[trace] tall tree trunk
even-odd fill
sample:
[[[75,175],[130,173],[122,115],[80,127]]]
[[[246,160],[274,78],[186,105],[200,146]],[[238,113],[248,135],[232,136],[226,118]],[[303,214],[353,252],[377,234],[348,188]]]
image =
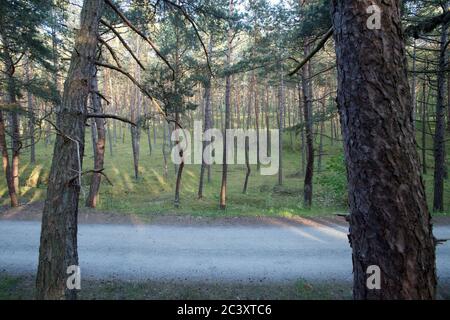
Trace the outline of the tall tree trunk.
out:
[[[168,129],[169,125],[164,120],[163,125],[163,138],[162,149],[163,159],[164,173],[164,177],[167,178],[168,178],[168,165],[166,149],[168,143],[167,140],[167,136],[166,132],[170,129]]]
[[[267,151],[267,155],[270,156],[271,154],[271,146],[270,123],[270,108],[269,91],[268,84],[267,81],[265,85],[266,99],[265,117],[266,133],[266,139]]]
[[[208,78],[204,86],[204,132],[212,128],[212,124],[211,95],[211,75],[208,75]],[[211,142],[203,141],[202,152],[202,162],[200,174],[198,194],[199,199],[203,198],[203,193],[204,177],[205,169],[210,168],[210,165],[207,165],[203,157],[203,153],[209,144]],[[208,49],[208,53],[209,57],[212,57],[212,53],[214,42],[213,36],[211,34],[209,41]],[[238,116],[239,118],[239,111]]]
[[[435,160],[434,171],[434,189],[433,210],[435,211],[444,212],[444,180],[446,171],[445,156],[445,111],[446,107],[445,102],[445,75],[447,67],[447,55],[446,51],[447,45],[447,39],[448,23],[442,26],[440,44],[440,52],[439,63],[437,73],[437,86],[436,119],[434,141],[434,156]]]
[[[95,141],[94,164],[94,172],[91,179],[90,190],[86,202],[87,207],[95,208],[97,205],[99,195],[99,191],[101,182],[101,173],[98,171],[104,169],[105,142],[106,142],[105,129],[105,120],[101,118],[95,118],[95,127],[96,131],[95,134],[96,138]],[[91,97],[92,105],[94,113],[98,114],[102,114],[103,110],[100,96],[94,93],[91,93]],[[98,80],[96,74],[92,78],[92,92],[98,92]]]
[[[427,94],[427,83],[425,79],[423,82],[422,89],[421,118],[422,126],[421,131],[422,137],[421,135],[422,147],[421,145],[422,151],[422,169],[423,175],[427,173],[426,149],[427,148],[426,139],[426,137],[427,117],[428,99],[429,99],[430,93]]]
[[[284,78],[284,74],[283,63],[280,55],[279,60],[279,77],[278,100],[278,115],[279,139],[279,160],[278,181],[278,185],[282,186],[283,182],[283,145],[284,123],[283,118],[285,105]]]
[[[20,136],[20,127],[19,116],[17,111],[10,112],[11,136],[12,160],[11,172],[15,191],[18,195],[20,193],[19,186],[19,161],[21,145]],[[16,83],[14,77],[15,69],[14,65],[13,60],[7,48],[4,48],[3,52],[5,56],[6,64],[6,72],[7,92],[8,102],[13,105],[17,105],[16,92]],[[21,108],[18,104],[15,108]]]
[[[255,76],[254,101],[255,122],[256,136],[256,149],[257,153],[256,157],[257,163],[257,170],[259,173],[260,169],[260,155],[259,157],[260,149],[260,143],[259,130],[260,126],[259,119],[260,114],[259,101],[258,90],[257,79]]]
[[[35,139],[34,132],[35,128],[34,126],[35,118],[35,114],[33,108],[33,98],[32,94],[30,90],[27,90],[27,104],[29,116],[28,126],[28,130],[30,138],[30,164],[34,164],[36,160],[35,147]],[[25,66],[25,70],[26,82],[29,84],[31,81],[31,69],[29,57],[27,55],[27,60]]]
[[[220,194],[220,209],[226,209],[227,180],[228,167],[227,162],[227,143],[226,130],[230,128],[231,124],[230,112],[231,106],[230,107],[231,87],[231,75],[227,73],[226,77],[225,100],[225,125],[223,137],[223,159],[222,178]],[[232,53],[233,30],[234,29],[230,28],[227,35],[227,52],[226,65],[231,67]],[[229,15],[232,16],[234,9],[234,0],[229,0]]]
[[[104,4],[104,0],[85,0],[81,12],[80,29],[77,35],[65,86],[61,108],[57,111],[58,123],[60,133],[56,138],[51,169],[49,176],[48,190],[43,212],[36,289],[38,299],[76,299],[76,290],[69,290],[66,285],[68,266],[78,265],[77,238],[77,227],[78,205],[81,183],[80,179],[84,149],[85,124],[87,110],[86,105],[90,90],[90,84],[95,65],[96,52],[98,41],[98,27]]]
[[[249,130],[251,125],[252,104],[254,98],[256,101],[256,95],[255,80],[256,80],[254,70],[252,73],[250,80],[250,84],[248,92],[247,110],[246,125],[246,129]],[[245,157],[246,173],[243,188],[244,195],[247,191],[249,177],[251,173],[251,167],[249,161],[249,138],[245,136]]]
[[[412,108],[400,14],[401,1],[378,2],[382,13],[381,30],[367,29],[367,8],[374,3],[370,0],[332,0],[332,16],[337,59],[338,79],[338,107],[340,113],[348,180],[350,212],[350,233],[349,238],[353,253],[354,299],[431,299],[435,297],[436,276],[435,269],[435,243],[421,175],[419,159],[415,145],[414,129],[411,116]],[[368,266],[379,266],[381,278],[379,290],[368,288]]]
[[[3,113],[0,109],[0,147],[2,154],[2,161],[3,171],[5,175],[9,195],[10,199],[10,203],[11,207],[18,207],[19,204],[18,197],[15,190],[13,180],[10,163],[6,140],[5,129],[5,122],[3,117]]]
[[[302,103],[303,98],[302,91],[302,86],[300,82],[298,85],[299,108],[299,120],[300,126],[301,132],[300,130],[301,142],[300,150],[301,158],[301,168],[300,175],[304,175],[305,173],[305,151],[306,147],[305,142],[305,124],[303,112],[304,110],[304,103]]]
[[[255,73],[253,70],[252,75],[250,81],[250,87],[248,91],[247,111],[246,122],[246,129],[249,130],[251,125],[251,116],[252,104],[253,100],[251,99],[256,99],[255,80]],[[249,137],[245,137],[245,157],[246,173],[243,188],[243,194],[247,193],[247,190],[249,177],[251,173],[251,168],[249,160]]]
[[[416,71],[416,41],[414,38],[413,47],[413,55],[412,59],[413,64],[412,77],[411,93],[412,105],[413,105],[412,112],[413,126],[415,129],[416,125],[416,121],[415,123],[416,117],[416,104],[417,106],[416,97],[416,87],[417,83],[416,78],[417,78]]]
[[[314,162],[314,152],[313,129],[312,104],[312,88],[310,76],[311,76],[311,63],[309,62],[302,68],[302,81],[304,116],[304,121],[306,141],[306,158],[307,156],[304,183],[304,206],[308,208],[312,205],[313,184]],[[305,45],[304,52],[305,55],[309,54],[309,47]]]
[[[317,172],[321,172],[322,166],[323,146],[324,127],[325,121],[325,114],[326,110],[325,105],[323,101],[321,101],[322,110],[321,113],[320,125],[319,138],[319,142],[318,159]]]

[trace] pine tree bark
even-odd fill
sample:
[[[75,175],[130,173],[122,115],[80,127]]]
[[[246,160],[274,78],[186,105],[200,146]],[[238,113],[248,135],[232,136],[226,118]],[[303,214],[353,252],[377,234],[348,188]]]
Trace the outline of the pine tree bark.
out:
[[[43,214],[36,285],[37,299],[76,299],[76,290],[69,290],[66,285],[67,277],[67,268],[72,265],[78,265],[77,238],[77,227],[78,205],[80,190],[79,174],[81,174],[84,149],[85,126],[87,110],[87,100],[89,95],[91,79],[95,66],[96,49],[98,42],[98,27],[104,4],[104,0],[85,0],[81,11],[80,28],[76,37],[74,50],[64,88],[64,92],[61,107],[57,112],[59,134],[56,138],[45,204]]]
[[[435,269],[435,243],[421,175],[411,115],[412,111],[411,94],[407,77],[406,57],[400,17],[401,1],[389,1],[377,2],[382,12],[381,31],[367,28],[367,8],[374,3],[370,0],[332,0],[332,17],[337,58],[338,80],[338,106],[340,114],[347,170],[350,211],[350,233],[349,238],[352,249],[354,281],[354,299],[431,299],[435,297],[436,276]],[[376,264],[381,270],[381,290],[370,290],[367,285],[367,268]]]

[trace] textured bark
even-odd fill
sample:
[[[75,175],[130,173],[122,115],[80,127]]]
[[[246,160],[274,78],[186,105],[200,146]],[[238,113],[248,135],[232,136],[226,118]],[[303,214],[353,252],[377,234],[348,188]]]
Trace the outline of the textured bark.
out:
[[[80,183],[78,174],[81,170],[84,150],[85,125],[87,110],[86,106],[89,94],[92,75],[94,71],[96,51],[98,40],[98,25],[103,9],[103,0],[85,0],[81,11],[80,28],[76,37],[74,50],[72,54],[70,66],[64,88],[64,92],[61,107],[57,112],[59,134],[56,138],[45,204],[43,213],[39,255],[39,262],[36,283],[38,299],[76,299],[76,290],[70,290],[66,287],[67,273],[67,268],[72,265],[78,265],[77,238],[77,225],[78,205],[80,190]]]
[[[310,78],[311,74],[311,63],[307,62],[302,70],[302,78],[303,108],[306,143],[306,158],[307,158],[305,171],[304,186],[304,206],[308,208],[312,205],[313,184],[314,162],[313,128],[312,107],[312,86]],[[307,56],[309,52],[309,47],[305,45],[304,52],[305,56]]]
[[[94,133],[96,137],[95,141],[94,150],[94,171],[102,170],[104,165],[105,145],[106,140],[105,129],[105,120],[101,118],[95,118],[95,128],[96,132]],[[102,176],[100,172],[94,172],[92,176],[91,181],[89,193],[86,202],[86,207],[96,208],[98,199],[101,180],[101,176]],[[92,105],[94,113],[98,114],[102,114],[103,110],[102,106],[101,99],[97,94],[92,93],[91,96]],[[94,75],[92,79],[92,92],[98,92],[98,83],[97,76]],[[94,130],[94,127],[91,128]]]
[[[400,1],[390,1],[377,2],[382,11],[381,30],[371,30],[366,27],[368,15],[365,10],[372,4],[372,0],[332,0],[332,16],[337,59],[338,79],[338,100],[347,169],[350,212],[350,243],[352,247],[354,282],[354,299],[431,299],[435,297],[436,276],[435,269],[435,244],[421,176],[419,159],[415,146],[415,140],[411,114],[412,110],[411,95],[407,75],[405,51],[400,18]],[[381,271],[381,290],[371,290],[366,286],[367,276],[366,272],[369,265],[378,265]]]
[[[437,73],[437,85],[436,118],[434,141],[434,157],[435,161],[434,166],[434,189],[433,210],[435,211],[444,212],[444,180],[446,171],[445,156],[445,111],[446,107],[445,102],[445,89],[445,74],[447,66],[447,55],[446,51],[447,45],[447,39],[448,23],[442,26],[440,43],[440,52],[439,63]]]

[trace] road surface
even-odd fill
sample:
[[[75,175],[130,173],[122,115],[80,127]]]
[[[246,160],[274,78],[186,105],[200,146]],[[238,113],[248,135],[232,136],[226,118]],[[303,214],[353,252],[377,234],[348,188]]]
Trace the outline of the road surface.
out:
[[[352,278],[351,252],[346,235],[347,226],[335,224],[292,225],[278,221],[272,225],[209,226],[126,225],[80,224],[79,229],[79,255],[82,277],[96,279],[147,280],[240,281],[254,281],[277,282],[295,280],[301,278],[308,280],[327,280],[346,281]],[[0,221],[0,271],[16,274],[28,274],[36,272],[40,231],[40,223],[36,221]],[[437,258],[438,276],[446,281],[450,280],[450,242],[437,247]],[[439,238],[450,238],[450,226],[436,226],[435,235]]]

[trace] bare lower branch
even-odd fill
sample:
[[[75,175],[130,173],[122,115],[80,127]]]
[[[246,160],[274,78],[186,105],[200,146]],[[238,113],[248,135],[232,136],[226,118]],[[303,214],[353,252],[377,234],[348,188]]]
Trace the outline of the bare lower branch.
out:
[[[120,62],[115,52],[109,44],[105,40],[100,37],[99,36],[99,41],[106,47],[115,61],[118,66],[121,67],[122,67]]]
[[[97,169],[89,170],[82,172],[82,175],[89,174],[93,174],[98,173],[96,174],[101,174],[112,187],[113,185],[113,184],[106,174],[104,172],[104,168],[100,169]]]
[[[330,37],[332,36],[333,32],[333,28],[330,28],[317,45],[299,64],[293,71],[289,73],[289,76],[293,76],[295,74],[310,60],[322,49]]]
[[[102,94],[98,91],[92,90],[90,92],[95,94],[97,95],[107,103],[107,105],[110,105],[110,101]]]
[[[132,122],[132,121],[122,117],[116,115],[110,114],[96,114],[88,113],[86,116],[86,118],[105,118],[103,119],[109,118],[121,121],[127,123],[132,124],[130,125],[136,126],[136,123]]]
[[[126,42],[117,30],[114,29],[109,23],[102,19],[101,18],[100,22],[112,31],[117,37],[122,44],[126,49],[132,56],[133,58],[144,71],[145,69],[145,68],[138,58],[136,56],[133,51]],[[121,67],[121,66],[118,62],[118,66]]]

